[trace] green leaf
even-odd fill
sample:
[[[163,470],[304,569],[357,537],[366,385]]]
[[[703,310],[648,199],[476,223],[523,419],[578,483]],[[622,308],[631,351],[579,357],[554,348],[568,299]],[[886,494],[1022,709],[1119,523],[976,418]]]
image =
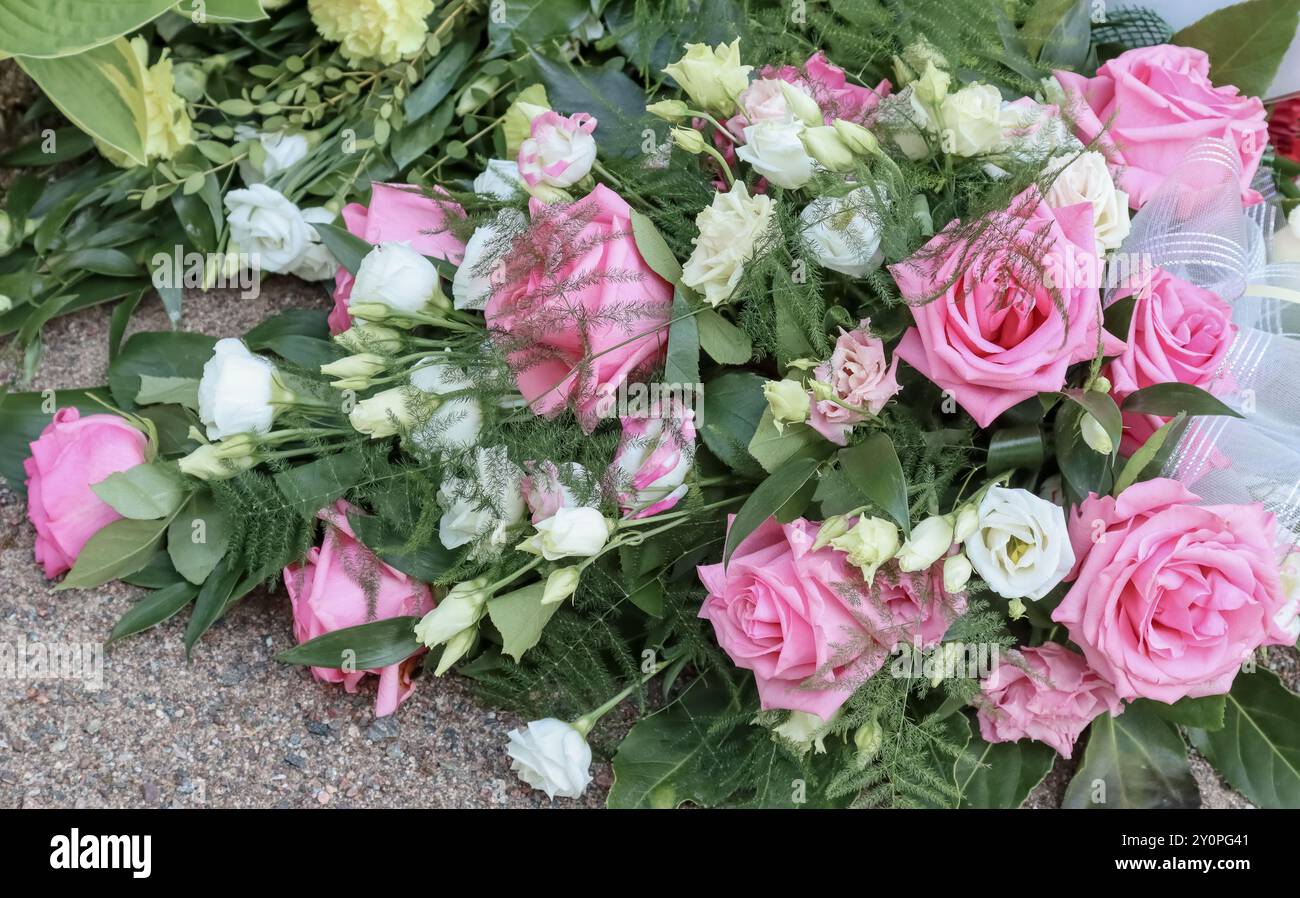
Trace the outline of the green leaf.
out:
[[[181,0],[176,7],[176,11],[191,21],[200,24],[213,24],[251,22],[268,19],[268,15],[262,8],[260,0]],[[194,17],[197,6],[199,17]]]
[[[185,653],[188,660],[194,646],[198,641],[224,613],[243,572],[228,555],[224,555],[199,589],[194,610],[188,622],[184,636]]]
[[[137,520],[152,520],[171,515],[177,511],[185,497],[185,492],[177,476],[159,464],[143,463],[126,470],[112,474],[104,480],[90,486],[96,495],[124,517]]]
[[[694,681],[680,698],[635,724],[620,745],[612,764],[615,781],[606,800],[609,808],[644,808],[671,809],[689,801],[702,806],[713,805],[725,798],[730,788],[709,773],[701,762],[711,758],[718,747],[718,740],[711,730],[720,719],[736,710],[725,689],[709,687],[703,679]]]
[[[762,476],[763,470],[748,452],[748,447],[768,406],[762,390],[764,378],[749,371],[728,371],[706,382],[704,390],[702,419],[698,425],[701,438],[710,451],[735,471],[750,476]]]
[[[439,105],[451,92],[477,47],[472,40],[461,40],[446,49],[437,62],[420,83],[407,97],[403,109],[408,124],[417,122]]]
[[[225,517],[209,492],[195,493],[182,512],[175,517],[169,527],[167,546],[169,556],[176,571],[192,584],[203,584],[228,549],[228,535]]]
[[[797,458],[772,474],[755,488],[737,513],[728,531],[723,554],[723,564],[727,563],[738,545],[792,498],[815,473],[820,463],[816,458]]]
[[[563,603],[544,605],[540,602],[544,592],[545,582],[537,582],[488,601],[487,610],[493,624],[501,633],[503,640],[503,652],[511,656],[518,662],[526,651],[537,644],[547,623]]]
[[[634,209],[631,213],[632,232],[637,249],[643,260],[654,272],[671,284],[680,285],[682,267],[651,219]]]
[[[724,365],[742,365],[748,363],[753,355],[752,341],[746,332],[712,309],[704,309],[697,316],[700,347],[717,362]]]
[[[1223,728],[1225,720],[1225,709],[1226,699],[1224,695],[1217,695],[1198,698],[1186,697],[1172,704],[1168,704],[1146,699],[1137,700],[1134,704],[1140,704],[1165,720],[1187,727],[1194,727],[1209,730],[1218,730]]]
[[[253,351],[262,351],[270,348],[273,340],[288,336],[303,336],[323,340],[329,339],[328,314],[325,310],[289,310],[268,318],[247,332],[244,336],[245,344]]]
[[[642,87],[622,72],[611,68],[586,67],[579,69],[570,64],[552,60],[538,53],[535,47],[529,47],[530,60],[536,69],[554,109],[564,114],[583,112],[590,114],[599,122],[593,136],[604,153],[624,158],[635,158],[641,154],[642,129],[638,126],[645,110],[645,93]]]
[[[19,58],[18,62],[66,117],[82,130],[125,155],[134,165],[145,165],[144,135],[147,124],[143,84],[146,76],[143,68],[128,43],[120,39],[111,43],[58,59]]]
[[[1141,447],[1139,447],[1127,461],[1115,483],[1112,495],[1118,496],[1136,481],[1153,462],[1166,444],[1170,435],[1186,419],[1186,413],[1180,411],[1176,416],[1156,430]]]
[[[58,409],[66,407],[76,407],[83,416],[107,412],[104,406],[91,397],[108,398],[107,393],[102,387],[91,390],[64,390],[44,392],[0,392],[0,474],[18,495],[24,495],[26,476],[23,463],[30,455],[30,445],[51,422]]]
[[[1045,448],[1042,430],[1037,424],[1024,424],[1000,429],[991,434],[986,464],[988,474],[995,475],[1018,469],[1032,470],[1041,466],[1044,460]]]
[[[1223,729],[1216,731],[1193,729],[1188,732],[1192,742],[1226,780],[1258,806],[1266,808],[1300,808],[1300,696],[1286,688],[1274,673],[1261,669],[1254,673],[1238,675],[1226,699]]]
[[[422,582],[428,583],[435,582],[460,559],[457,553],[444,547],[435,537],[413,551],[407,549],[405,536],[394,528],[381,515],[369,515],[353,510],[348,513],[348,520],[357,538],[390,566]]]
[[[837,454],[840,469],[849,483],[869,502],[882,510],[899,525],[905,535],[910,535],[910,520],[906,479],[891,439],[884,433],[875,433],[858,445],[840,450]]]
[[[322,242],[342,267],[355,276],[364,257],[373,249],[372,244],[350,233],[344,228],[334,224],[321,223],[313,225]]]
[[[174,616],[194,599],[198,591],[198,587],[188,582],[181,581],[153,591],[142,599],[122,616],[112,630],[108,642],[111,643],[159,624]]]
[[[591,10],[586,0],[501,0],[489,20],[488,32],[491,52],[497,56],[509,51],[515,38],[529,47],[541,46],[553,38],[566,37],[582,23]]]
[[[0,155],[0,165],[11,167],[41,167],[59,164],[79,157],[93,148],[93,142],[87,134],[75,127],[64,127],[53,130],[50,152],[46,152],[47,140],[44,134]]]
[[[1218,86],[1235,85],[1244,95],[1261,96],[1266,94],[1297,31],[1297,18],[1300,14],[1300,0],[1248,0],[1216,11],[1172,35],[1171,42],[1178,45],[1196,47],[1205,51],[1210,59],[1212,82]]]
[[[127,574],[120,578],[122,582],[148,589],[160,589],[183,581],[184,579],[175,569],[166,551],[160,548],[145,566],[133,573]]]
[[[1190,416],[1205,415],[1219,415],[1239,418],[1243,416],[1205,390],[1189,384],[1172,382],[1158,384],[1135,391],[1124,399],[1122,406],[1123,412],[1170,416],[1183,412]]]
[[[1092,492],[1100,495],[1105,493],[1112,477],[1112,455],[1096,452],[1083,441],[1080,428],[1083,415],[1088,414],[1087,410],[1079,404],[1069,403],[1060,409],[1055,417],[1054,428],[1055,451],[1057,462],[1066,483],[1078,496],[1085,496]]]
[[[112,522],[93,535],[79,554],[73,567],[57,588],[61,590],[73,588],[89,588],[99,586],[139,570],[149,563],[159,547],[170,518],[143,520],[124,519]]]
[[[129,411],[136,408],[135,399],[141,387],[141,377],[145,375],[153,377],[182,377],[197,380],[201,378],[203,366],[211,356],[215,340],[205,335],[178,331],[136,333],[127,340],[109,367],[109,386],[115,405]]]
[[[362,461],[360,453],[355,450],[348,450],[293,468],[289,468],[274,475],[275,482],[282,495],[303,517],[309,517],[340,498],[357,483],[361,475]]]
[[[1062,806],[1066,808],[1194,808],[1200,806],[1200,794],[1186,757],[1186,748],[1176,728],[1139,704],[1130,704],[1118,718],[1104,712],[1090,724],[1087,747],[1081,762],[1067,789]]]
[[[700,337],[695,315],[691,315],[691,309],[682,290],[678,288],[674,292],[671,314],[672,322],[669,329],[667,357],[665,362],[664,381],[671,384],[695,384],[699,382],[699,365]]]
[[[175,0],[0,0],[0,55],[35,57],[53,57],[76,53],[111,41],[118,37],[133,32],[174,5]]]
[[[748,446],[748,453],[768,472],[775,472],[793,458],[802,457],[825,457],[834,447],[816,430],[804,423],[787,424],[778,430],[771,409],[765,407],[760,421]]]
[[[1059,395],[1076,404],[1100,424],[1111,441],[1112,455],[1118,451],[1122,435],[1122,416],[1119,408],[1109,394],[1093,390],[1072,389],[1064,391]]]
[[[967,721],[973,735],[955,764],[956,781],[961,794],[960,808],[1009,809],[1019,808],[1029,794],[1049,774],[1057,755],[1049,745],[1030,740],[1002,743],[987,743],[980,736],[973,722]]]
[[[421,646],[414,633],[414,628],[421,618],[417,616],[400,616],[371,622],[356,626],[335,630],[278,654],[276,660],[287,663],[328,668],[345,668],[351,670],[372,670],[403,661],[419,650]]]
[[[136,405],[146,405],[176,403],[192,410],[198,410],[198,390],[199,380],[195,378],[177,377],[157,377],[143,373],[140,377],[140,387],[135,398]]]

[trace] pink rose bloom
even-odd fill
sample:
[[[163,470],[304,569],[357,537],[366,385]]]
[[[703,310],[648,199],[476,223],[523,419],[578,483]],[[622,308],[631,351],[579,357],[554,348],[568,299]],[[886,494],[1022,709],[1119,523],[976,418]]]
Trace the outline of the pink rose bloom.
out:
[[[601,421],[599,411],[630,377],[643,376],[661,366],[666,353],[672,286],[649,267],[635,246],[628,203],[601,183],[585,198],[572,204],[549,206],[532,200],[533,230],[518,239],[503,266],[503,285],[492,293],[485,307],[485,319],[494,338],[506,351],[520,391],[537,414],[553,418],[570,405],[587,433]]]
[[[689,490],[684,481],[692,466],[696,439],[693,411],[674,408],[665,415],[630,416],[621,418],[622,434],[612,465],[620,486],[619,501],[623,512],[637,518],[647,517],[666,511],[676,505]]]
[[[1101,318],[1091,206],[1085,203],[1054,210],[1046,205],[1034,186],[1016,198],[994,226],[983,234],[977,249],[958,244],[945,232],[929,241],[926,256],[889,267],[917,323],[905,333],[895,353],[952,396],[984,428],[1009,408],[1044,391],[1060,390],[1069,365],[1092,359],[1097,349]],[[1026,271],[1024,252],[1040,252],[1042,271]],[[1102,331],[1106,354],[1117,354],[1124,344]],[[1061,284],[1055,296],[1043,282],[1049,279]],[[1057,298],[1064,303],[1065,319],[1057,307]]]
[[[870,320],[862,320],[858,329],[848,332],[841,330],[829,362],[818,366],[814,372],[815,379],[830,386],[839,402],[867,411],[871,416],[877,415],[892,396],[901,390],[896,378],[898,358],[887,364],[883,342],[869,332]],[[841,446],[847,445],[847,436],[852,426],[866,419],[868,415],[828,400],[817,400],[815,396],[810,408],[809,424],[828,440]]]
[[[28,503],[27,516],[36,529],[35,560],[44,566],[44,575],[51,579],[71,569],[84,546],[97,531],[122,517],[92,491],[91,485],[146,461],[147,440],[145,435],[114,414],[94,414],[83,418],[75,407],[60,408],[35,441],[30,444],[30,456],[24,460]]]
[[[324,539],[319,547],[313,547],[303,562],[286,566],[282,575],[292,604],[295,637],[299,644],[336,630],[399,616],[422,616],[434,607],[429,587],[383,562],[355,538],[346,516],[351,506],[341,499],[333,507],[320,510],[317,516],[326,522]],[[343,684],[346,691],[354,694],[360,681],[369,673],[380,677],[374,713],[380,718],[393,713],[414,689],[411,673],[423,650],[404,660],[379,669],[347,672],[334,668],[311,667],[314,678],[323,682]]]
[[[598,121],[585,113],[576,113],[568,117],[549,110],[534,118],[531,123],[531,136],[521,143],[517,162],[520,175],[530,188],[545,185],[558,188],[569,188],[589,173],[596,159],[597,147],[592,135]]]
[[[1219,371],[1238,331],[1232,320],[1232,308],[1215,294],[1156,267],[1148,289],[1138,291],[1125,350],[1107,364],[1104,372],[1112,384],[1114,397],[1118,403],[1138,389],[1169,382],[1184,383],[1210,390],[1219,379]],[[1161,416],[1136,413],[1125,413],[1122,452],[1129,456],[1169,419]],[[1121,299],[1135,292],[1131,287],[1116,296]]]
[[[575,486],[582,494],[595,493],[595,484],[590,473],[580,464],[568,462],[561,467],[550,461],[541,462],[525,461],[524,467],[528,473],[521,481],[521,492],[530,511],[532,524],[553,517],[560,508],[575,508],[583,504],[574,490]]]
[[[800,519],[784,526],[771,517],[738,545],[726,568],[721,564],[699,566],[698,573],[709,593],[698,615],[712,623],[719,644],[737,666],[754,672],[762,707],[806,711],[827,719],[849,698],[855,688],[883,665],[886,655],[845,602],[844,589],[856,589],[862,579],[848,567],[844,554],[827,547],[811,550],[820,524]]]
[[[1108,712],[1113,717],[1122,713],[1123,706],[1111,685],[1090,668],[1083,657],[1059,644],[1048,642],[1036,648],[1024,648],[1001,660],[980,686],[984,698],[978,704],[977,717],[983,739],[991,743],[1012,742],[1027,738],[1048,744],[1068,760],[1079,735],[1100,713]]]
[[[966,612],[967,604],[965,592],[949,594],[943,587],[943,558],[928,569],[912,573],[900,572],[893,563],[881,568],[877,573],[872,586],[860,585],[866,597],[854,610],[858,616],[885,652],[894,652],[903,642],[919,649],[929,649],[939,644],[952,622]]]
[[[464,211],[455,203],[435,201],[414,186],[374,183],[369,208],[356,203],[348,204],[341,212],[349,232],[373,245],[385,242],[406,242],[421,254],[459,265],[463,259],[464,245],[447,226],[447,211],[463,217]],[[355,277],[341,265],[335,274],[334,307],[328,319],[331,334],[337,334],[352,326],[347,304]]]
[[[1093,78],[1065,71],[1054,73],[1066,92],[1068,113],[1074,119],[1079,138],[1087,143],[1101,135],[1101,145],[1112,162],[1119,187],[1127,192],[1132,209],[1141,209],[1198,140],[1211,137],[1224,140],[1239,153],[1241,196],[1246,205],[1261,201],[1261,195],[1250,187],[1268,140],[1264,106],[1259,98],[1241,95],[1235,86],[1215,87],[1209,77],[1209,59],[1204,51],[1190,47],[1162,45],[1129,50],[1101,66]]]
[[[1176,481],[1162,478],[1136,483],[1117,498],[1088,496],[1070,520],[1070,533],[1077,559],[1074,585],[1051,617],[1068,628],[1071,640],[1081,647],[1092,669],[1113,684],[1120,699],[1145,697],[1164,703],[1227,692],[1244,659],[1260,645],[1293,644],[1296,634],[1283,628],[1287,601],[1281,587],[1275,548],[1275,519],[1260,504],[1201,506],[1197,497]]]
[[[760,71],[759,78],[778,79],[806,88],[824,113],[824,124],[830,124],[839,117],[863,125],[882,99],[890,94],[891,86],[889,80],[882,80],[874,89],[848,84],[844,70],[830,63],[822,51],[817,51],[800,67],[787,65],[778,67],[767,66]]]

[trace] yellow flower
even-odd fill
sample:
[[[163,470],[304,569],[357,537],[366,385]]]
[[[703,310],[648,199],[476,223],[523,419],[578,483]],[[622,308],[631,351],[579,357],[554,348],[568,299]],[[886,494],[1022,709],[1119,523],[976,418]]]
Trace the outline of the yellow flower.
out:
[[[148,45],[143,37],[137,36],[130,41],[131,50],[138,59],[143,76],[142,85],[142,98],[145,115],[145,139],[143,147],[147,159],[172,159],[179,150],[193,142],[192,125],[184,99],[176,93],[172,62],[165,51],[159,61],[152,66],[148,66]],[[98,141],[97,146],[103,156],[120,167],[130,167],[128,157],[112,147]]]
[[[739,38],[728,44],[721,44],[711,49],[705,44],[686,44],[687,54],[676,62],[666,67],[664,71],[676,81],[697,106],[707,111],[729,116],[735,111],[737,97],[748,85],[748,74],[754,67],[740,64]]]
[[[427,32],[426,20],[434,8],[434,0],[309,0],[308,7],[317,30],[327,40],[338,42],[343,55],[351,60],[375,60],[387,65],[414,54],[423,47]]]

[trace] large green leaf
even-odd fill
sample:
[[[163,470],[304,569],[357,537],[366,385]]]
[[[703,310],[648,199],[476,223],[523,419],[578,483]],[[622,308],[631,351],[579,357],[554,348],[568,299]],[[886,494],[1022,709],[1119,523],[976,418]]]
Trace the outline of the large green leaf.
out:
[[[988,743],[981,738],[974,724],[970,723],[972,737],[957,760],[955,770],[957,785],[961,795],[960,807],[969,808],[1017,809],[1050,771],[1057,755],[1050,746],[1031,740],[1001,743]]]
[[[194,495],[184,510],[174,518],[168,532],[167,550],[175,570],[191,583],[201,584],[207,579],[226,552],[228,544],[228,534],[224,516],[209,492],[199,492]]]
[[[176,0],[0,0],[0,54],[28,57],[53,57],[76,53],[111,41],[120,36],[129,34],[175,5]]]
[[[1248,0],[1211,13],[1173,35],[1171,42],[1179,45],[1196,47],[1205,51],[1210,59],[1212,81],[1219,86],[1235,85],[1244,94],[1261,96],[1266,93],[1297,30],[1297,19],[1300,14],[1300,0]]]
[[[278,654],[276,660],[287,663],[330,668],[348,668],[354,670],[370,670],[401,662],[420,649],[421,645],[414,635],[414,628],[421,618],[414,616],[400,616],[333,631]]]
[[[176,11],[197,24],[216,24],[250,22],[265,20],[269,17],[262,7],[260,0],[181,0],[176,7]]]
[[[317,511],[333,503],[355,485],[361,475],[361,456],[356,450],[348,450],[334,455],[323,457],[309,463],[282,471],[274,475],[275,482],[283,497],[305,517],[315,515]]]
[[[155,520],[141,520],[123,519],[112,522],[93,535],[79,554],[72,569],[59,585],[58,589],[95,587],[135,572],[147,565],[159,547],[170,518]]]
[[[768,406],[763,393],[764,378],[749,371],[728,371],[706,382],[704,391],[703,412],[699,426],[700,436],[709,450],[736,471],[751,476],[762,476],[763,470],[748,452],[748,447]]]
[[[487,612],[494,626],[500,631],[503,641],[503,652],[511,656],[518,662],[526,651],[537,644],[547,623],[559,608],[561,603],[541,604],[545,582],[537,582],[490,600],[487,604]]]
[[[645,93],[642,87],[621,71],[605,67],[576,68],[571,64],[555,61],[530,48],[530,57],[554,109],[565,114],[584,112],[591,114],[598,122],[594,137],[603,152],[625,158],[634,158],[640,155],[643,136],[639,125],[645,111]]]
[[[1166,720],[1187,727],[1195,727],[1211,730],[1218,730],[1223,728],[1225,720],[1225,695],[1218,695],[1197,698],[1186,697],[1172,704],[1167,704],[1146,699],[1141,699],[1134,703],[1141,705]]]
[[[200,379],[205,362],[211,357],[215,339],[201,334],[177,331],[173,332],[144,332],[131,335],[109,366],[109,385],[114,401],[121,409],[133,410],[136,406],[136,398],[141,388],[141,376]]]
[[[835,448],[820,433],[806,423],[792,423],[778,428],[770,408],[764,408],[761,419],[748,446],[748,452],[767,472],[774,472],[796,457],[825,457]]]
[[[752,340],[744,330],[729,321],[714,309],[705,309],[697,315],[700,346],[708,355],[721,364],[730,365],[742,365],[748,362],[753,355]]]
[[[840,470],[846,481],[870,503],[880,508],[896,522],[906,535],[910,535],[910,521],[906,479],[891,439],[884,433],[875,433],[858,445],[841,450],[837,454]]]
[[[1068,808],[1194,808],[1200,806],[1200,795],[1186,756],[1186,748],[1175,726],[1159,717],[1142,704],[1132,704],[1116,719],[1104,713],[1094,720],[1089,729],[1088,742],[1083,758],[1067,790],[1062,806]]]
[[[195,608],[188,622],[184,636],[185,653],[188,659],[195,644],[223,615],[240,581],[243,572],[228,554],[220,559],[210,575],[201,586],[195,601]]]
[[[1196,747],[1232,785],[1260,807],[1300,809],[1300,696],[1288,690],[1272,671],[1260,670],[1255,673],[1238,675],[1226,700],[1223,729],[1215,731],[1192,729],[1188,734]]]
[[[742,506],[732,522],[727,534],[723,555],[724,564],[728,561],[738,545],[798,493],[815,473],[820,463],[816,458],[798,458],[776,471],[756,487]]]
[[[74,55],[51,59],[19,58],[19,63],[64,115],[85,132],[116,149],[137,165],[145,164],[144,136],[147,129],[147,114],[144,102],[144,69],[127,42],[120,39]]]
[[[542,46],[549,40],[566,36],[580,25],[590,12],[587,0],[502,0],[494,6],[494,14],[490,16],[488,29],[491,50],[498,55],[507,52],[516,38],[523,44],[529,46]]]
[[[94,390],[61,390],[44,393],[32,392],[0,393],[0,474],[17,493],[23,494],[25,490],[24,460],[30,456],[30,445],[52,421],[55,412],[62,407],[76,407],[83,416],[106,412],[105,407],[93,399],[94,394],[105,400],[108,392],[101,387]]]
[[[1208,392],[1196,386],[1175,382],[1154,385],[1135,391],[1124,399],[1122,406],[1124,412],[1171,416],[1184,413],[1190,416],[1201,415],[1218,415],[1236,417],[1243,416]]]
[[[692,315],[690,306],[682,289],[678,288],[674,292],[664,373],[664,383],[697,385],[700,377],[699,369],[700,335],[696,315]]]

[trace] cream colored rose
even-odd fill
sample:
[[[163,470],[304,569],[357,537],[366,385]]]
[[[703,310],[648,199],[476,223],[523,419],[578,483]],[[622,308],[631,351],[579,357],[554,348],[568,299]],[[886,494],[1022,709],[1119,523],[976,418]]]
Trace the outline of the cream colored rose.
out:
[[[801,187],[810,180],[814,172],[814,161],[805,147],[802,138],[806,126],[789,116],[782,120],[767,120],[744,128],[745,144],[736,148],[736,156],[746,162],[757,172],[775,185],[789,189]]]
[[[739,38],[728,44],[719,44],[715,49],[699,43],[686,45],[686,55],[663,70],[672,77],[698,107],[706,111],[728,116],[735,112],[737,98],[748,85],[748,74],[754,67],[740,64]]]
[[[968,157],[990,152],[1001,145],[1003,138],[1002,100],[999,91],[991,85],[970,84],[944,98],[940,108],[941,128],[941,144],[946,151]]]
[[[711,205],[696,216],[696,224],[700,234],[693,240],[695,248],[683,268],[682,283],[703,293],[705,300],[715,307],[727,301],[733,294],[743,275],[744,265],[753,257],[757,244],[767,233],[771,225],[773,211],[771,199],[764,195],[750,197],[744,183],[738,181],[728,192],[716,194]]]

